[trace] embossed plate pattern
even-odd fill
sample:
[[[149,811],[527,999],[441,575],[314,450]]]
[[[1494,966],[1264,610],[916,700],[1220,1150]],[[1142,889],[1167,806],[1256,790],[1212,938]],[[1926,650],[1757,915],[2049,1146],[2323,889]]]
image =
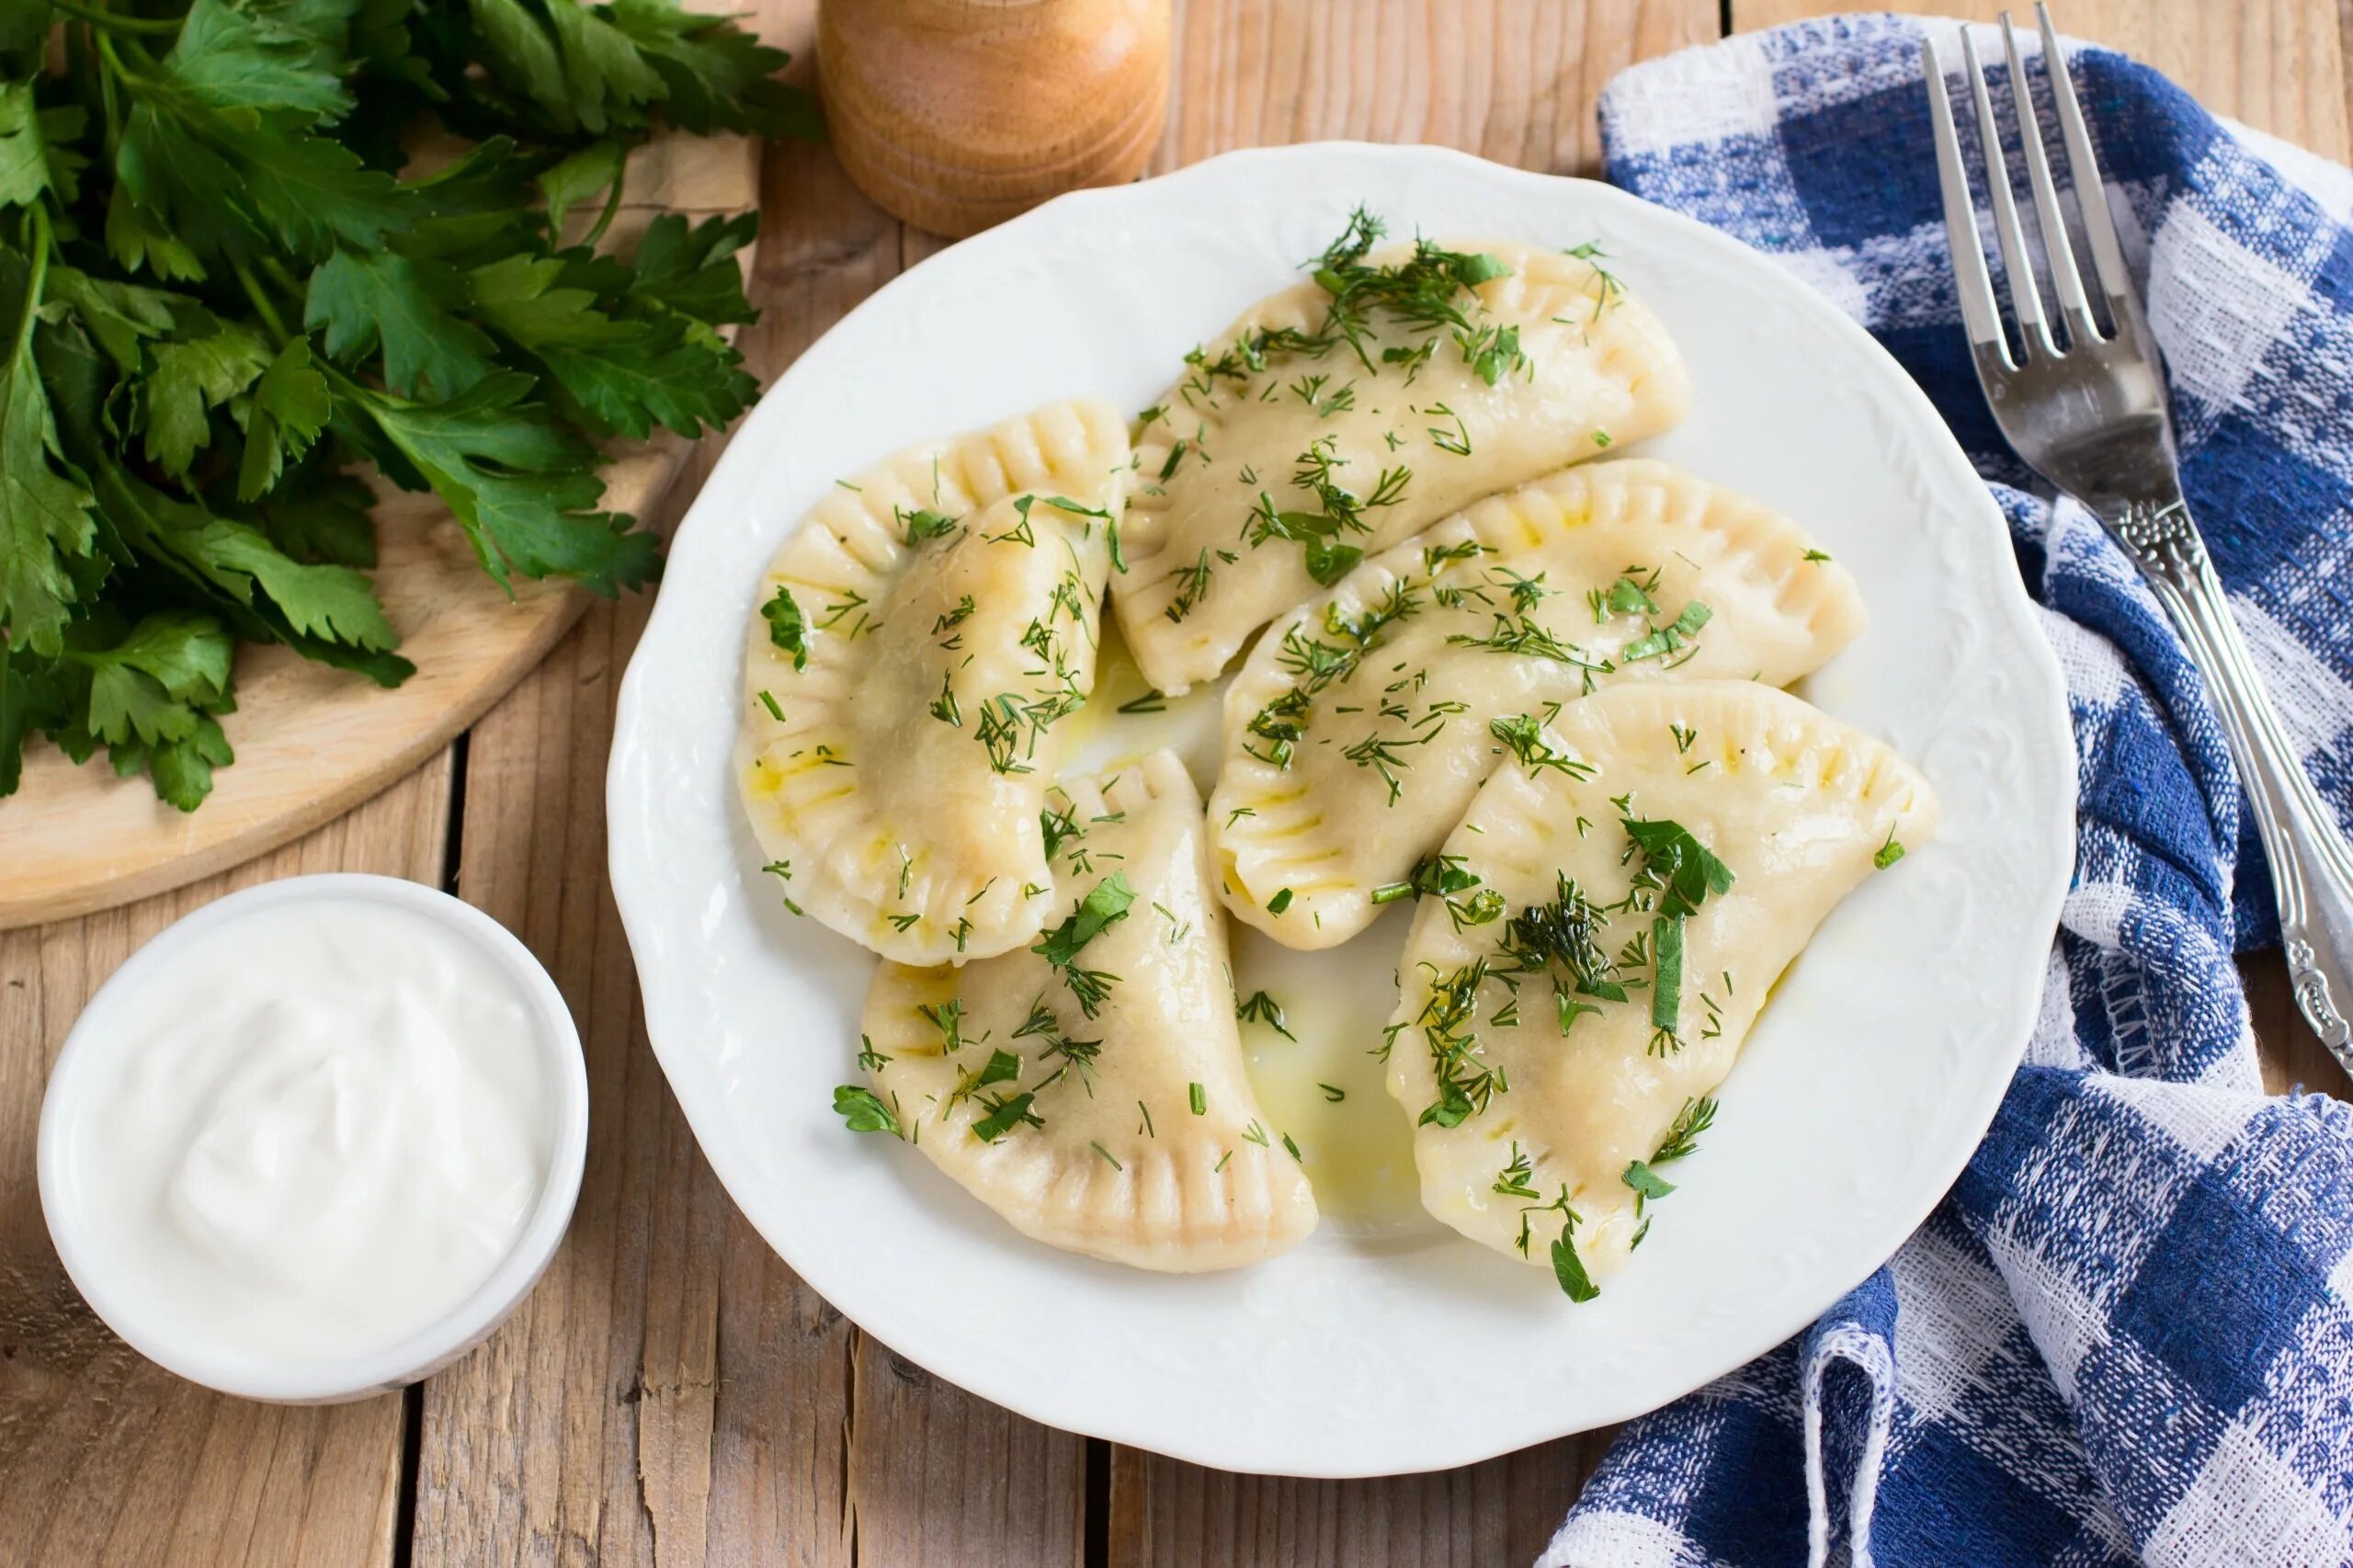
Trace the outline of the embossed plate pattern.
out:
[[[2073,756],[2060,674],[2021,589],[2000,517],[1924,397],[1870,338],[1790,274],[1723,237],[1602,186],[1511,170],[1445,150],[1326,144],[1233,153],[1142,185],[1068,197],[922,263],[851,313],[780,379],[738,434],[676,538],[659,602],[625,680],[608,781],[612,880],[640,970],[651,1040],[709,1159],[746,1215],[800,1275],[869,1332],[938,1374],[1040,1421],[1229,1469],[1339,1477],[1450,1467],[1649,1410],[1772,1347],[1875,1267],[1933,1208],[1981,1136],[2024,1047],[2071,858]],[[1842,905],[1788,978],[1722,1094],[1723,1110],[1635,1263],[1583,1308],[1565,1302],[1547,1276],[1431,1227],[1381,1238],[1325,1227],[1293,1255],[1239,1275],[1160,1278],[1052,1252],[1018,1237],[906,1149],[847,1134],[829,1106],[833,1085],[855,1080],[856,1017],[871,960],[850,943],[782,912],[742,821],[732,774],[742,631],[762,564],[833,478],[910,441],[1086,391],[1140,408],[1165,386],[1181,357],[1315,253],[1360,199],[1405,231],[1602,247],[1672,329],[1691,361],[1697,406],[1686,426],[1644,448],[1801,517],[1863,585],[1872,628],[1806,689],[1824,709],[1890,740],[1931,775],[1944,804],[1940,838]]]

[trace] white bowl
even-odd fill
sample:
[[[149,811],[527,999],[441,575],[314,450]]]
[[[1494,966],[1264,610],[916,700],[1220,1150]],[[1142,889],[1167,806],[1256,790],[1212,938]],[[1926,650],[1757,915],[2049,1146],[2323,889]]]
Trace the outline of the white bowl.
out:
[[[578,1035],[568,1007],[545,969],[514,935],[479,909],[435,889],[395,878],[361,874],[320,874],[284,879],[225,896],[186,915],[142,947],[99,988],[71,1029],[49,1079],[39,1132],[38,1175],[44,1218],[66,1273],[99,1317],[134,1349],[183,1378],[236,1396],[283,1403],[323,1403],[362,1399],[421,1380],[478,1345],[511,1313],[537,1283],[561,1243],[581,1186],[587,1140],[588,1090]],[[99,1047],[131,996],[178,951],[228,922],[286,904],[355,900],[378,902],[435,921],[505,971],[532,1015],[551,1103],[548,1160],[536,1202],[509,1254],[477,1288],[439,1318],[382,1349],[339,1358],[274,1362],[212,1343],[140,1306],[136,1286],[94,1241],[70,1141],[94,1086]]]

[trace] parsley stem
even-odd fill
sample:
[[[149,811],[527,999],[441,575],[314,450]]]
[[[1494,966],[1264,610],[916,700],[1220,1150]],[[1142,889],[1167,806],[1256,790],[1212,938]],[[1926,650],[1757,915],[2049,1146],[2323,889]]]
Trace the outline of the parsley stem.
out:
[[[29,209],[33,243],[29,247],[32,254],[22,314],[10,355],[11,361],[28,355],[50,264],[51,231],[45,205],[36,201]]]
[[[178,32],[186,17],[146,17],[119,15],[97,6],[85,6],[72,0],[51,0],[53,8],[63,14],[99,27],[137,33],[159,34]]]
[[[608,188],[605,204],[597,219],[579,242],[583,248],[593,249],[602,238],[616,217],[623,198],[626,182],[626,153],[618,164]]]
[[[107,79],[136,91],[153,91],[156,85],[151,77],[125,63],[123,51],[127,49],[141,66],[153,64],[152,58],[127,36],[119,40],[114,31],[100,30],[93,34],[97,50],[107,67]]]
[[[233,256],[232,266],[246,295],[272,337],[274,347],[283,347],[290,336],[274,307],[244,262]]]

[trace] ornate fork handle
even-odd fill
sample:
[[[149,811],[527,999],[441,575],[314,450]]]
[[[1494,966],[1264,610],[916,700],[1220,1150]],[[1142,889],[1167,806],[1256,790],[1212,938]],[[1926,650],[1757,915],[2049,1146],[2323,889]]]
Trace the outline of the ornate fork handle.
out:
[[[2177,495],[2168,501],[2131,503],[2108,524],[2175,621],[2210,688],[2270,863],[2285,952],[2298,1007],[2332,1055],[2353,1071],[2353,849],[2308,777],[2260,678],[2187,505]]]

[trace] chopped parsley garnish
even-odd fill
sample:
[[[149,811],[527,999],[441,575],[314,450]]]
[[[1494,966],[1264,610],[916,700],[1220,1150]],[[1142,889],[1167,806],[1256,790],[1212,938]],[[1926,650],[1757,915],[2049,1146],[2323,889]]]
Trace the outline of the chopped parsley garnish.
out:
[[[808,658],[807,626],[802,612],[787,587],[779,585],[771,598],[762,606],[761,613],[767,621],[769,640],[774,646],[791,654],[796,673],[805,670]]]
[[[1605,590],[1593,590],[1589,596],[1597,625],[1612,615],[1631,614],[1655,616],[1660,608],[1651,594],[1657,585],[1659,574],[1656,569],[1631,567]]]
[[[1651,1013],[1654,1032],[1651,1047],[1654,1053],[1662,1051],[1670,1044],[1679,1049],[1678,1031],[1680,1016],[1685,917],[1677,915],[1654,916],[1652,927],[1654,970]]]
[[[928,508],[907,509],[903,507],[895,509],[895,516],[904,530],[905,542],[910,549],[921,541],[940,537],[955,530],[959,526],[958,519]]]
[[[1598,1288],[1592,1282],[1575,1250],[1574,1240],[1574,1227],[1577,1218],[1574,1212],[1569,1210],[1560,1236],[1552,1244],[1550,1251],[1556,1279],[1563,1292],[1574,1302],[1582,1303],[1595,1299],[1599,1293]]]
[[[1317,510],[1279,508],[1271,495],[1262,491],[1245,526],[1245,538],[1255,549],[1277,539],[1302,543],[1309,574],[1322,586],[1336,583],[1363,559],[1362,548],[1342,541],[1345,535],[1371,533],[1364,513],[1395,505],[1404,498],[1412,472],[1403,466],[1380,470],[1370,491],[1361,496],[1340,483],[1336,474],[1348,461],[1336,456],[1333,437],[1318,437],[1297,458],[1291,485],[1313,495]]]
[[[1286,887],[1278,891],[1266,905],[1267,912],[1273,915],[1279,915],[1286,912],[1293,901],[1293,892],[1290,887]]]
[[[1464,856],[1438,854],[1420,861],[1406,881],[1376,886],[1370,897],[1376,906],[1408,898],[1437,897],[1444,902],[1456,928],[1490,924],[1502,914],[1505,900],[1497,890],[1480,888],[1481,878],[1468,869]],[[1481,889],[1467,900],[1455,897],[1472,889]]]
[[[1684,651],[1698,633],[1712,618],[1712,611],[1705,603],[1695,599],[1686,604],[1674,621],[1663,626],[1654,624],[1645,634],[1626,644],[1619,653],[1620,662],[1633,663],[1652,658],[1667,658]]]
[[[1695,913],[1711,893],[1727,893],[1735,881],[1734,873],[1680,824],[1670,820],[1643,820],[1628,817],[1622,822],[1633,850],[1639,850],[1645,858],[1645,874],[1640,881],[1661,892],[1660,911],[1670,915]]]
[[[1123,1171],[1124,1167],[1121,1163],[1106,1149],[1099,1142],[1090,1140],[1090,1147],[1117,1171]]]
[[[995,1084],[1018,1081],[1022,1064],[1021,1057],[1014,1051],[1000,1049],[993,1051],[985,1063],[963,1075],[950,1096],[951,1102],[968,1097],[981,1089]]]
[[[1197,1116],[1205,1115],[1207,1107],[1206,1094],[1204,1085],[1198,1082],[1188,1083],[1188,1101],[1191,1113]]]
[[[1331,1084],[1319,1082],[1317,1086],[1330,1103],[1339,1103],[1345,1101],[1347,1096],[1345,1090]]]
[[[1089,892],[1071,915],[1030,949],[1061,972],[1086,1017],[1093,1018],[1118,976],[1079,967],[1075,961],[1080,951],[1103,930],[1125,918],[1136,895],[1121,872],[1115,872]]]
[[[1165,711],[1166,704],[1165,695],[1156,690],[1151,690],[1119,706],[1115,711],[1127,715],[1140,715]]]
[[[1066,966],[1087,943],[1109,926],[1124,919],[1136,895],[1121,871],[1106,878],[1086,895],[1074,912],[1031,949],[1057,967]]]
[[[1892,825],[1889,834],[1882,845],[1873,855],[1873,864],[1876,869],[1885,869],[1903,858],[1907,852],[1905,846],[1893,836],[1893,830]]]
[[[1629,1162],[1621,1175],[1621,1182],[1637,1194],[1636,1214],[1641,1214],[1644,1201],[1663,1198],[1677,1190],[1675,1185],[1659,1176],[1648,1163],[1638,1159]]]
[[[1025,1123],[1043,1128],[1044,1120],[1031,1113],[1030,1108],[1034,1095],[1025,1092],[1004,1097],[983,1096],[982,1102],[987,1114],[972,1123],[972,1133],[985,1142],[991,1142]]]
[[[1463,357],[1484,384],[1493,387],[1506,376],[1533,368],[1519,344],[1519,327],[1516,324],[1499,327],[1491,324],[1471,331],[1457,329],[1453,336]]]
[[[854,1132],[885,1132],[897,1137],[905,1136],[896,1108],[896,1101],[887,1105],[870,1089],[861,1085],[837,1085],[834,1092],[834,1108],[844,1119],[848,1130]]]
[[[1802,557],[1803,561],[1809,562],[1823,562],[1831,561],[1832,557],[1828,553],[1818,549],[1808,549]]]
[[[1465,856],[1439,854],[1418,862],[1408,880],[1376,887],[1370,895],[1372,903],[1381,904],[1404,899],[1428,896],[1444,897],[1479,886],[1481,879],[1468,869]]]

